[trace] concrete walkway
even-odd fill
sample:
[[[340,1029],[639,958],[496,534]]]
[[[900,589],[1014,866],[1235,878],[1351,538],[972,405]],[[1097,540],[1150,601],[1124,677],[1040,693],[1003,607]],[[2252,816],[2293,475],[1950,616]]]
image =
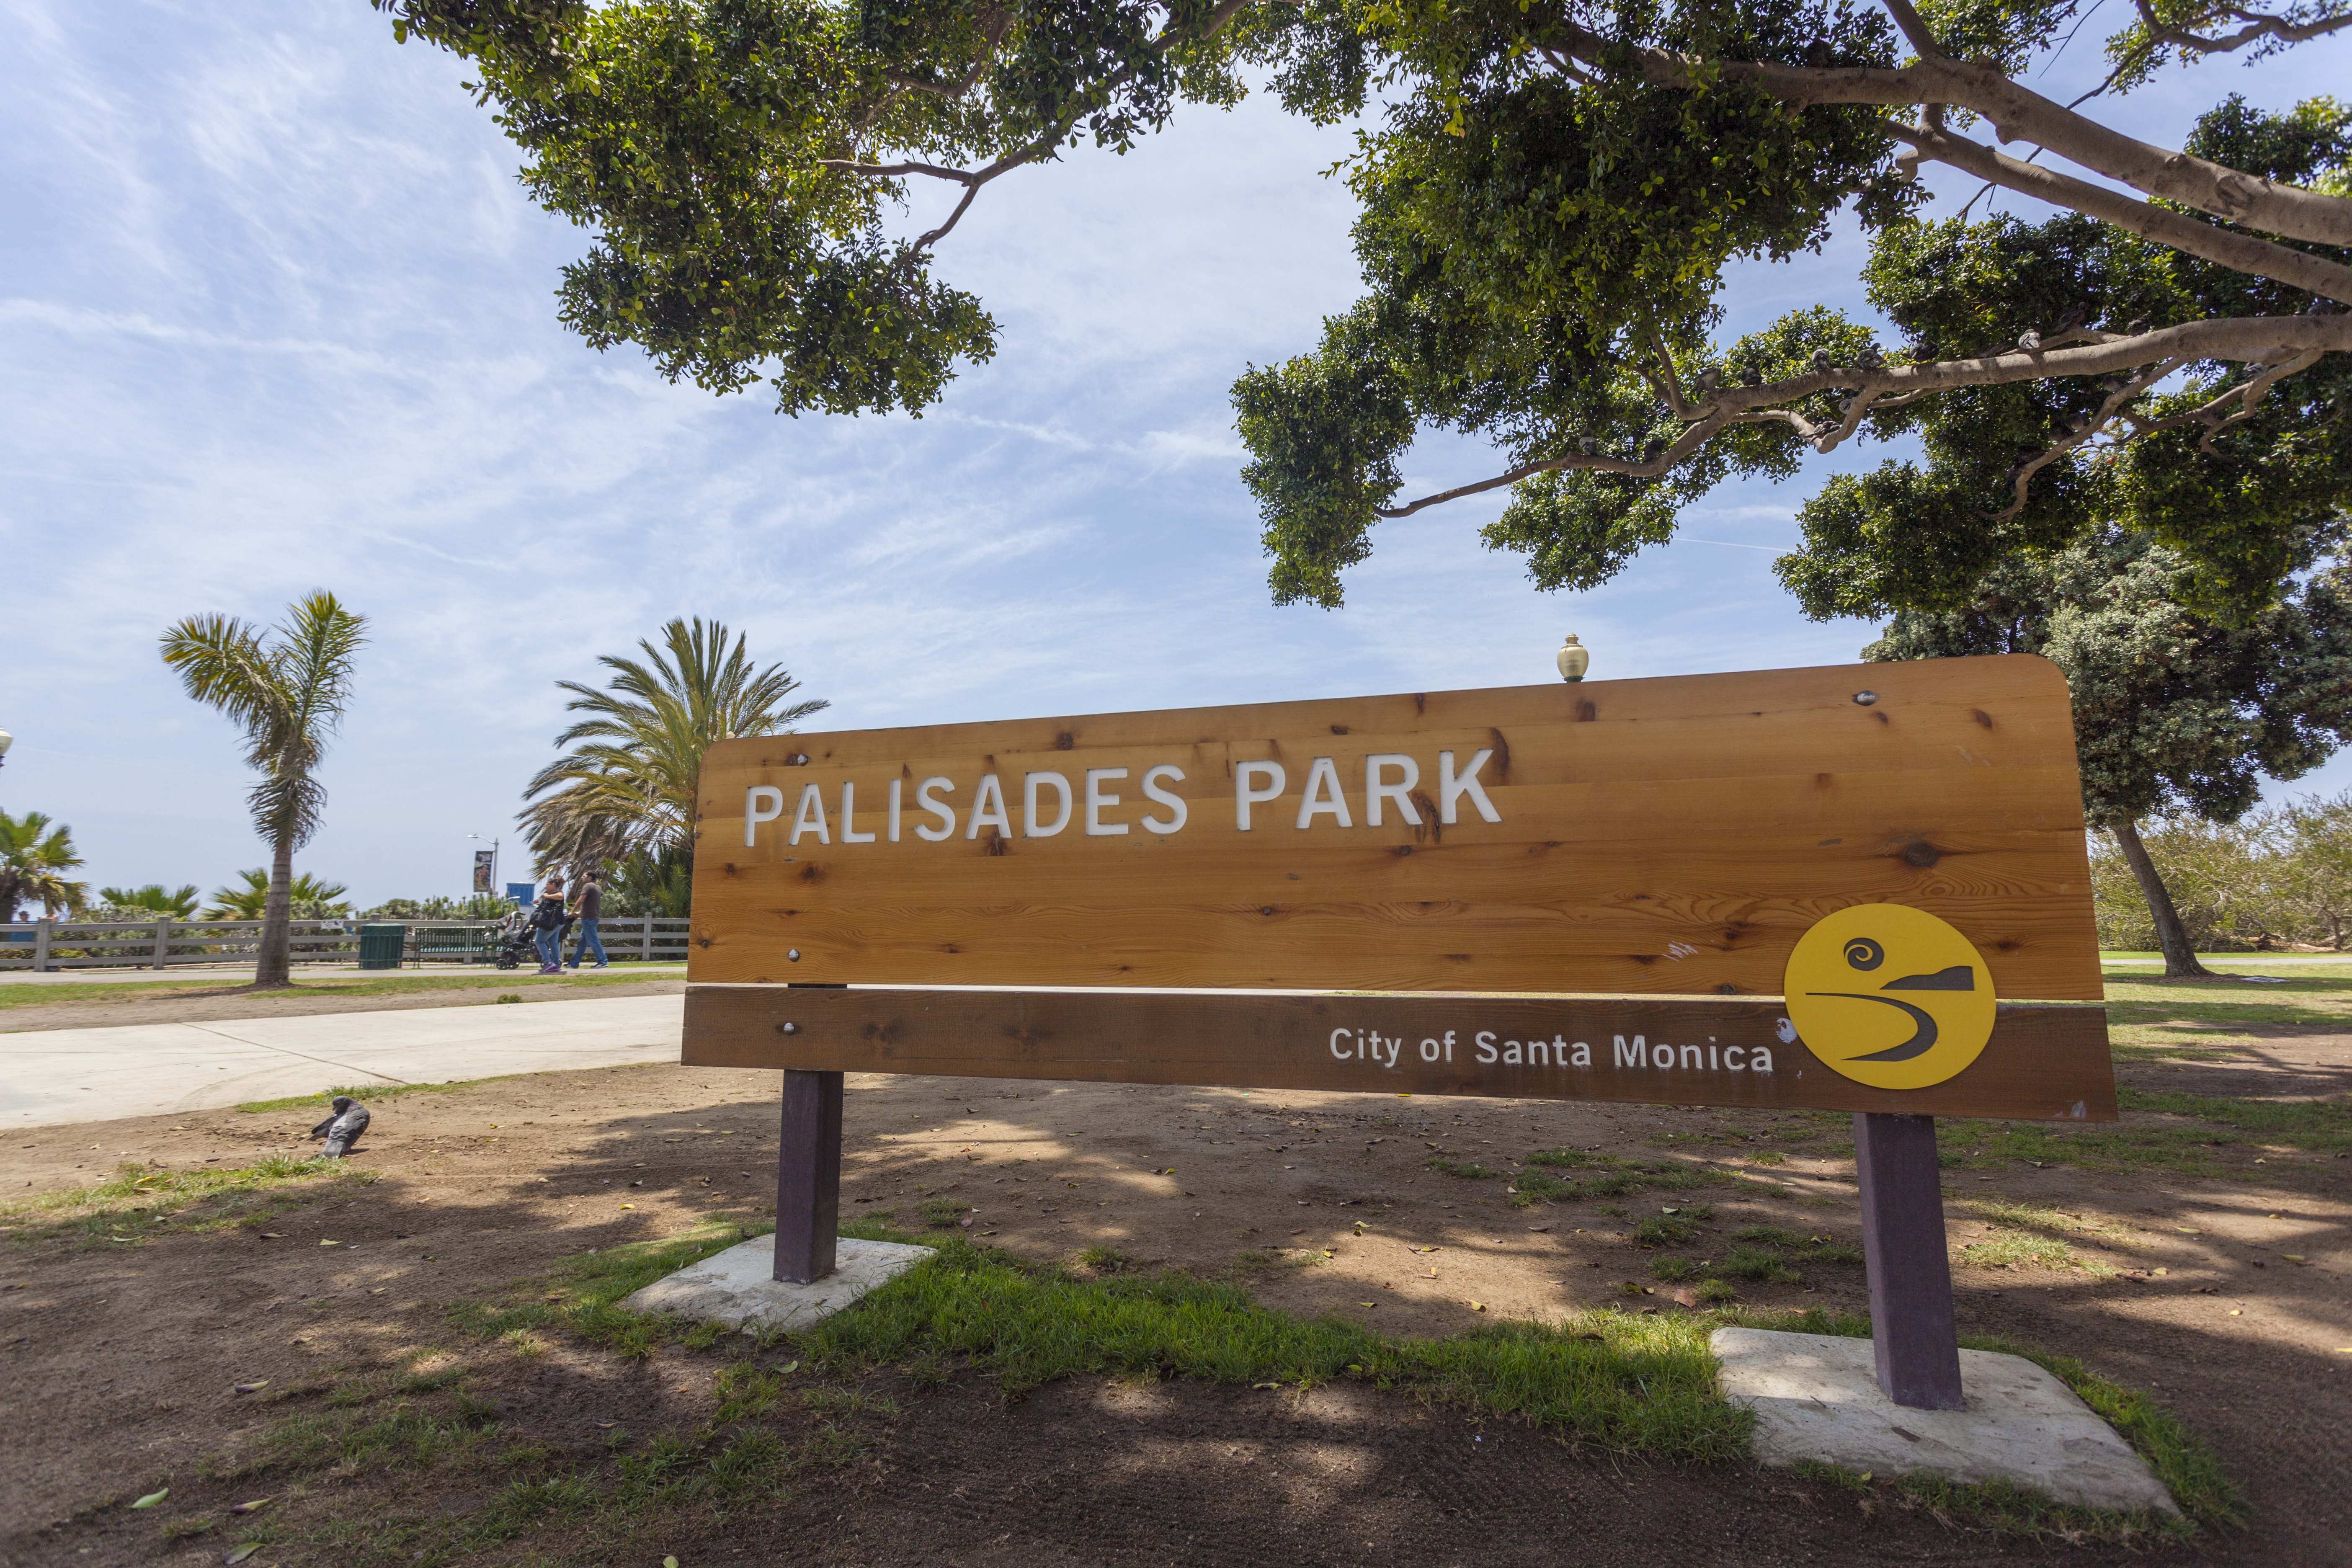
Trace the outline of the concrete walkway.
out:
[[[38,1126],[195,1110],[373,1083],[437,1082],[547,1070],[677,1061],[684,997],[659,995],[591,999],[0,1034],[0,1128]]]

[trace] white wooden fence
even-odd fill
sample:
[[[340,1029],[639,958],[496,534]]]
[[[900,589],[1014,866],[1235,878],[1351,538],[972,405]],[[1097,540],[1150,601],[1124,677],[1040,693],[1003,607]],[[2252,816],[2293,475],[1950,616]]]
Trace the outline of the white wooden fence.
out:
[[[262,922],[248,921],[158,921],[151,922],[86,922],[47,920],[0,924],[0,973],[105,967],[152,967],[250,963],[255,959]],[[385,921],[404,926],[404,963],[490,963],[497,949],[495,922]],[[599,938],[613,960],[678,962],[687,957],[688,920],[636,917],[602,919]],[[354,964],[359,955],[359,921],[297,921],[291,923],[290,961],[297,964]],[[576,924],[565,941],[566,955],[578,941]]]

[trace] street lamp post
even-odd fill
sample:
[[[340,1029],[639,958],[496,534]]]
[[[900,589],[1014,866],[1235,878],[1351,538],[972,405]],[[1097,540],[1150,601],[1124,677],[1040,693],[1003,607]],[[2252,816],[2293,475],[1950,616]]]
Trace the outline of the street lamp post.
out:
[[[0,765],[5,765],[5,757],[13,743],[14,737],[5,730],[0,730]]]
[[[1563,646],[1556,653],[1556,667],[1563,680],[1570,683],[1580,683],[1590,666],[1590,652],[1580,645],[1577,634],[1567,634]]]

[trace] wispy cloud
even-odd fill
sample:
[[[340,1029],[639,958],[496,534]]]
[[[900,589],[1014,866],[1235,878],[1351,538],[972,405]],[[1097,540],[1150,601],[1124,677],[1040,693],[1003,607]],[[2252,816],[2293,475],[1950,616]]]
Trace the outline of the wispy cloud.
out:
[[[565,717],[557,679],[597,679],[596,654],[626,649],[676,614],[722,617],[835,704],[828,724],[899,723],[1544,679],[1562,629],[1580,630],[1603,677],[1851,658],[1871,627],[1801,621],[1769,571],[1820,474],[1886,455],[1847,450],[1791,484],[1729,483],[1686,516],[1692,533],[1589,594],[1538,594],[1517,556],[1480,545],[1501,494],[1383,524],[1340,612],[1273,607],[1227,392],[1242,367],[1299,354],[1360,292],[1345,186],[1318,177],[1349,136],[1290,121],[1259,100],[1229,115],[1189,110],[1128,159],[1086,152],[992,185],[940,258],[942,276],[980,294],[1004,326],[999,357],[964,372],[928,418],[779,419],[761,393],[722,399],[662,381],[633,351],[596,355],[554,322],[556,275],[585,241],[516,188],[514,151],[458,88],[466,68],[434,49],[398,46],[369,6],[0,0],[0,132],[7,136],[0,260],[0,512],[14,580],[41,585],[0,607],[10,689],[7,801],[72,820],[100,880],[215,881],[255,859],[235,736],[179,694],[154,646],[169,620],[212,608],[269,620],[298,593],[328,584],[372,618],[357,703],[330,760],[328,825],[307,859],[370,898],[459,888],[476,832],[499,831]],[[1860,253],[1841,230],[1830,265],[1748,268],[1727,297],[1726,332],[1748,331],[1792,302],[1864,303],[1820,281]],[[1438,436],[1414,447],[1412,483],[1433,489],[1494,471],[1486,444]]]

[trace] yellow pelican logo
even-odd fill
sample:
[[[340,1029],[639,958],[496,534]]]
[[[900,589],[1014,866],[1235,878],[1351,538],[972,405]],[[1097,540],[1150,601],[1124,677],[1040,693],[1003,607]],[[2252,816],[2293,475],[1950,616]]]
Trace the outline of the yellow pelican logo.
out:
[[[1885,1089],[1916,1089],[1946,1081],[1972,1064],[1990,1038],[1997,1008],[1989,968],[1968,939],[1948,922],[1918,910],[1890,904],[1869,904],[1843,910],[1816,922],[1798,942],[1786,967],[1784,987],[1790,1022],[1809,1050],[1828,1068],[1857,1082]]]

